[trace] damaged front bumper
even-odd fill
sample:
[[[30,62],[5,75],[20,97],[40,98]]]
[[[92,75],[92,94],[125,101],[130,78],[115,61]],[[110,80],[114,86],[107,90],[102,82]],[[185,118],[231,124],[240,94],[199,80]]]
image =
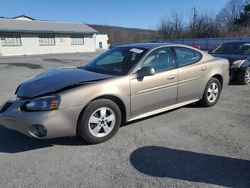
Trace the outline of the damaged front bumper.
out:
[[[31,112],[22,111],[21,106],[27,101],[16,99],[18,100],[10,100],[6,103],[0,108],[0,124],[7,128],[17,131],[28,136],[41,139],[56,138],[76,135],[76,131],[77,121],[79,115],[81,111],[81,107],[67,108],[60,109],[51,111]]]

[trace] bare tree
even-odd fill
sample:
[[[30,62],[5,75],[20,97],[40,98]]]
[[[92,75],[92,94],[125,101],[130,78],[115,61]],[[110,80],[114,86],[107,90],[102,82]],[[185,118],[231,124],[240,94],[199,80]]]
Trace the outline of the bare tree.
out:
[[[222,31],[223,29],[225,30],[232,29],[234,24],[235,19],[239,19],[241,13],[243,12],[244,8],[245,5],[250,2],[250,0],[229,0],[225,7],[221,10],[217,16],[216,21],[220,24]]]
[[[172,20],[173,20],[174,28],[173,33],[174,31],[175,38],[181,38],[183,34],[182,35],[184,28],[184,27],[182,19],[177,13],[174,13]]]
[[[162,18],[160,24],[158,28],[159,35],[161,39],[174,39],[186,37],[188,38],[192,37],[193,38],[214,37],[219,37],[221,34],[218,25],[213,16],[208,16],[208,14],[202,13],[198,13],[195,7],[193,10],[192,15],[188,24],[186,28],[184,25],[181,17],[176,13],[170,18]]]
[[[196,38],[203,38],[216,37],[220,36],[220,31],[216,21],[215,20],[212,16],[208,16],[208,14],[202,13],[198,13],[196,9],[197,8],[193,8],[193,12],[191,17],[191,21],[190,21],[188,30],[189,36],[189,37]]]
[[[162,18],[159,27],[158,25],[158,30],[159,34],[162,39],[177,38],[181,38],[183,35],[184,27],[182,18],[176,13],[174,13],[172,17],[173,18],[168,19],[164,18]]]
[[[222,32],[220,28],[218,23],[215,18],[210,17],[207,22],[208,24],[207,36],[206,36],[207,38],[216,37],[220,37],[222,36]]]
[[[167,39],[172,37],[172,31],[173,33],[172,29],[172,25],[169,21],[169,20],[164,19],[166,18],[162,18],[159,26],[158,27],[159,37],[160,35],[161,39]]]

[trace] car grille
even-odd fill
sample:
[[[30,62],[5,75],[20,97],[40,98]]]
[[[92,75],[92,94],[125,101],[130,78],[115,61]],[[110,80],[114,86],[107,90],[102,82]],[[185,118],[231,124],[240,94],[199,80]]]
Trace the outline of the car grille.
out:
[[[11,102],[8,102],[4,104],[0,109],[0,113],[4,113],[12,104]]]

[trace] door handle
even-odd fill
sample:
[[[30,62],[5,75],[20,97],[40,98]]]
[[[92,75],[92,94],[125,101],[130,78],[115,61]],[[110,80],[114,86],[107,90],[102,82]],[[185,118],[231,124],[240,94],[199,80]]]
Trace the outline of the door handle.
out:
[[[207,67],[203,67],[202,66],[201,71],[203,71],[207,70]]]
[[[173,75],[171,76],[170,77],[169,75],[168,80],[172,80],[176,77]]]

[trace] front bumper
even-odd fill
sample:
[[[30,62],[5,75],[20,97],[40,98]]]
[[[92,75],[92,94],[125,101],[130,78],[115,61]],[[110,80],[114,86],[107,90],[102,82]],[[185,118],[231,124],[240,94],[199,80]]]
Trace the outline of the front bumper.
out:
[[[235,67],[230,67],[230,72],[229,70],[230,76],[230,80],[232,81],[237,80],[239,72],[240,69]]]
[[[0,113],[0,124],[7,128],[17,131],[28,136],[42,139],[55,138],[70,136],[76,135],[77,120],[82,108],[81,106],[76,107],[60,109],[51,111],[35,112],[27,112],[20,110],[21,105],[26,102],[18,99],[16,100],[7,101],[11,103],[11,105],[4,112]],[[47,131],[46,135],[42,137],[36,135],[34,131],[34,126],[41,125],[45,127]]]

